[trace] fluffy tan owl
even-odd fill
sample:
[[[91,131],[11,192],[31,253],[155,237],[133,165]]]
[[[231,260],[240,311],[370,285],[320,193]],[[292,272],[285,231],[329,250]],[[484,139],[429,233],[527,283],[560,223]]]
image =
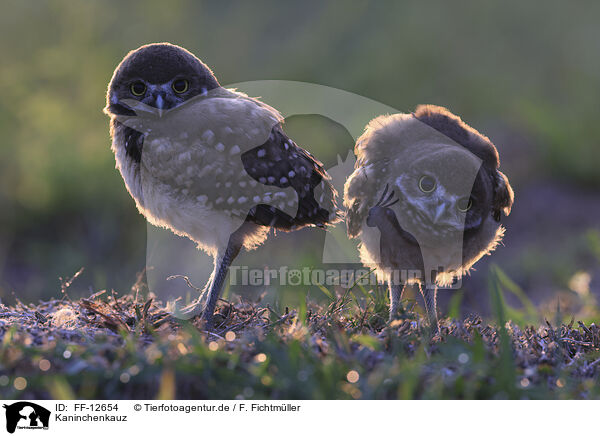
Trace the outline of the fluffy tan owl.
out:
[[[354,171],[345,184],[344,203],[347,209],[347,229],[349,237],[359,239],[360,258],[365,265],[375,267],[378,276],[390,285],[390,319],[396,314],[404,286],[414,283],[419,285],[430,321],[437,328],[436,294],[438,286],[448,286],[463,275],[484,255],[494,250],[504,234],[504,228],[500,223],[502,214],[509,215],[513,202],[513,191],[506,176],[499,169],[499,156],[496,148],[491,141],[444,108],[426,105],[417,107],[414,113],[377,117],[370,122],[354,147],[357,158]]]

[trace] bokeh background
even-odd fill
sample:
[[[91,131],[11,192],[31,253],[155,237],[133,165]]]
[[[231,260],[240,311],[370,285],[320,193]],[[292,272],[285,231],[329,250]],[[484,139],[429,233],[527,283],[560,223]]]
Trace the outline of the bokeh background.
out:
[[[128,51],[148,42],[170,41],[188,48],[212,67],[222,84],[269,79],[304,81],[338,88],[370,98],[406,112],[423,103],[444,105],[491,138],[500,150],[503,171],[508,175],[517,195],[512,215],[507,219],[505,245],[480,263],[464,283],[463,310],[487,311],[486,277],[491,261],[497,264],[543,310],[554,311],[559,298],[562,311],[583,315],[600,291],[600,126],[598,122],[600,86],[600,6],[597,2],[528,4],[520,2],[435,2],[405,4],[398,2],[236,2],[158,1],[140,2],[100,1],[80,2],[61,0],[50,2],[4,1],[0,20],[0,298],[4,303],[29,302],[60,296],[60,279],[86,268],[69,290],[73,297],[104,288],[127,293],[146,263],[146,222],[137,212],[114,166],[108,131],[108,118],[102,113],[106,86],[117,63]],[[342,127],[319,117],[301,116],[288,120],[287,132],[331,167],[352,145],[352,139]],[[322,255],[309,249],[295,250],[299,264],[312,264]]]

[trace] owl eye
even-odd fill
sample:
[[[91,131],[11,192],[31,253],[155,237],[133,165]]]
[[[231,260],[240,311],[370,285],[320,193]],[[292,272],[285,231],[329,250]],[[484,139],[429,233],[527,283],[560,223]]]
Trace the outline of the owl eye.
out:
[[[430,193],[434,190],[436,186],[436,182],[434,178],[426,175],[421,177],[419,181],[419,188],[425,193]]]
[[[473,202],[471,198],[469,197],[465,197],[458,200],[457,205],[458,210],[462,212],[466,212],[471,209]]]
[[[187,80],[183,79],[177,79],[179,80],[175,80],[172,84],[172,88],[175,92],[179,94],[183,93],[187,91],[189,87],[189,83]]]
[[[136,96],[140,96],[144,94],[146,91],[146,86],[143,82],[139,81],[138,81],[131,84],[130,89],[131,93]]]

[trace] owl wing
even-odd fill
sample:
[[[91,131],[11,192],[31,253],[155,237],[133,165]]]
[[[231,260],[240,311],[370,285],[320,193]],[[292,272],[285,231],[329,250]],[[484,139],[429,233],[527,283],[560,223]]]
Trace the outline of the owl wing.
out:
[[[281,115],[271,107],[238,93],[229,92],[203,98],[177,108],[168,116],[164,116],[147,126],[142,157],[143,166],[150,176],[158,179],[172,188],[179,194],[199,202],[204,206],[246,219],[262,225],[272,225],[283,229],[311,224],[322,225],[330,219],[330,212],[334,211],[334,191],[321,164],[287,137],[281,129]],[[314,197],[320,184],[320,202]]]
[[[366,214],[366,208],[365,208],[361,198],[358,194],[360,191],[360,187],[366,182],[362,168],[357,168],[348,179],[344,188],[344,205],[346,208],[346,218],[347,232],[349,237],[354,238],[358,236],[364,218]]]
[[[492,169],[492,183],[494,190],[492,205],[492,213],[495,220],[499,222],[501,218],[501,212],[508,216],[510,214],[514,200],[514,192],[506,176],[500,171],[496,169]]]
[[[324,225],[332,220],[335,210],[335,191],[330,182],[330,178],[319,161],[315,159],[313,155],[300,147],[284,133],[280,123],[272,128],[268,141],[244,153],[241,157],[244,168],[253,179],[264,185],[271,185],[284,189],[290,187],[295,191],[298,197],[298,210],[292,221],[275,211],[270,212],[263,208],[255,211],[249,218],[260,224],[264,224],[265,219],[269,221],[274,220],[282,226]]]
[[[358,160],[356,168],[347,181],[344,187],[344,205],[346,208],[346,215],[347,233],[352,238],[357,237],[360,233],[362,225],[368,214],[369,209],[377,200],[377,192],[385,186],[387,182],[385,174],[390,172],[386,170],[388,162],[380,162],[364,165],[362,165],[362,161]]]

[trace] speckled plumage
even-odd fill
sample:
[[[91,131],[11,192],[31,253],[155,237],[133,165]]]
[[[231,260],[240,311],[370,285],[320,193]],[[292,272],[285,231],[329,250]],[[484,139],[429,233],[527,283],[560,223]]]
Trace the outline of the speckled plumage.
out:
[[[390,283],[391,301],[391,317],[396,310],[403,283],[394,283],[392,272],[402,271],[401,280],[430,286],[447,285],[467,272],[477,260],[494,249],[502,237],[504,229],[499,223],[501,211],[508,215],[513,201],[513,193],[507,178],[498,170],[499,160],[496,148],[487,138],[467,125],[444,108],[433,106],[419,106],[414,114],[401,114],[379,117],[371,121],[355,146],[357,158],[355,170],[345,184],[344,203],[347,209],[347,227],[349,236],[359,238],[361,260],[368,265],[375,266],[380,277]],[[428,311],[433,320],[435,313],[435,292],[425,287],[423,291]],[[424,176],[433,181],[431,192],[424,192],[419,186]],[[469,205],[465,212],[458,205]]]
[[[109,87],[106,112],[111,116],[112,145],[118,168],[139,210],[151,224],[168,228],[177,234],[188,237],[215,257],[215,270],[208,285],[210,289],[204,317],[209,321],[229,264],[242,247],[250,249],[263,242],[271,228],[287,231],[311,225],[322,227],[336,219],[335,192],[323,167],[312,155],[295,144],[282,130],[282,117],[275,109],[242,93],[220,87],[209,69],[189,52],[170,44],[158,44],[143,47],[129,54],[117,69]],[[173,80],[189,80],[190,93],[167,95]],[[135,96],[127,89],[131,81],[142,81],[147,91],[156,95]],[[160,67],[163,53],[174,65]],[[146,72],[156,65],[157,79]]]
[[[113,143],[117,164],[138,207],[152,224],[167,227],[194,240],[209,252],[227,242],[229,235],[247,219],[258,224],[286,230],[310,224],[325,224],[329,218],[324,209],[334,210],[333,195],[324,191],[323,172],[315,171],[318,167],[313,158],[286,136],[281,129],[281,117],[275,110],[240,93],[220,88],[203,96],[196,97],[160,116],[150,107],[141,107],[130,102],[140,115],[134,117],[116,116],[114,132],[117,138],[124,137],[129,129],[144,135],[144,149],[139,162],[123,152],[122,141],[118,140]],[[184,210],[190,210],[185,215],[201,215],[213,212],[222,214],[223,218],[217,227],[211,220],[201,220],[182,216]],[[314,201],[314,188],[320,188],[322,195],[327,194],[320,205]],[[255,234],[244,241],[248,248],[260,242]],[[266,211],[266,217],[261,216],[256,207],[259,203]],[[277,208],[275,213],[270,212],[271,207]]]

